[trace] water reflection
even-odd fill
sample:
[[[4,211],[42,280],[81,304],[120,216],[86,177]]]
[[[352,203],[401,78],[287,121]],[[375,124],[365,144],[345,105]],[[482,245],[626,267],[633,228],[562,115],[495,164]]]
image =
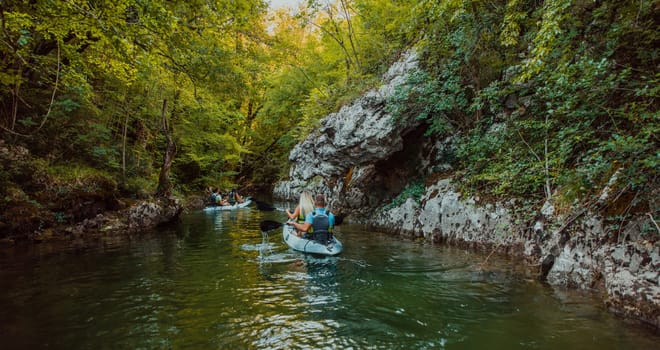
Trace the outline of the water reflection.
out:
[[[285,251],[273,253],[260,261],[260,270],[263,280],[258,289],[249,291],[260,295],[258,303],[265,308],[277,310],[277,313],[263,313],[255,320],[251,320],[247,329],[259,328],[258,332],[251,331],[245,332],[244,336],[256,336],[251,344],[258,348],[296,348],[306,345],[316,348],[332,337],[335,329],[339,328],[339,322],[332,318],[328,318],[326,313],[340,303],[337,278],[337,259],[318,258]]]
[[[282,241],[278,230],[263,235],[258,228],[260,220],[284,220],[281,210],[267,213],[249,210],[192,213],[184,217],[181,224],[158,233],[105,244],[82,251],[51,251],[39,247],[0,254],[0,309],[0,328],[5,348],[89,348],[113,346],[119,348],[223,348],[288,349],[292,348],[373,349],[550,349],[565,348],[596,349],[655,349],[659,337],[639,327],[630,327],[608,313],[593,295],[548,288],[518,270],[516,263],[492,256],[486,268],[477,268],[486,256],[420,242],[412,242],[368,231],[358,226],[342,225],[337,232],[347,249],[338,257],[319,257],[292,251]]]

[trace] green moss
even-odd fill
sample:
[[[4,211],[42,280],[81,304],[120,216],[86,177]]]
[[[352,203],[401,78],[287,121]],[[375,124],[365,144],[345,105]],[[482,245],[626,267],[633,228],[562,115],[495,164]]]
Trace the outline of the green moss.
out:
[[[400,194],[396,197],[388,204],[384,208],[384,210],[389,210],[397,207],[404,203],[408,198],[412,198],[419,203],[421,197],[425,192],[425,186],[423,180],[417,180],[407,185]]]

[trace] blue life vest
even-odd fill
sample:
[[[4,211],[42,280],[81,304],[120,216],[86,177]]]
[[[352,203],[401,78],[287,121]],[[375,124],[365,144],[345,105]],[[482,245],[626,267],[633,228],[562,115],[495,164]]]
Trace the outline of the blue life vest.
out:
[[[314,209],[313,216],[313,220],[311,229],[309,230],[311,235],[311,239],[324,243],[327,243],[332,237],[332,231],[330,226],[329,215],[330,214],[327,210],[322,212],[318,212]]]

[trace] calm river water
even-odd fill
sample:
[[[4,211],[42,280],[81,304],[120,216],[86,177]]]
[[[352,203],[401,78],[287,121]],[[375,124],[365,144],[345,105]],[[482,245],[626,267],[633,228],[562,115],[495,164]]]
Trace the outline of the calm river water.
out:
[[[264,241],[258,225],[262,219],[284,221],[284,212],[258,212],[254,207],[235,211],[185,214],[177,226],[127,239],[107,239],[91,248],[62,250],[43,245],[0,249],[0,334],[3,349],[323,349],[657,349],[660,337],[648,329],[628,324],[608,313],[594,295],[550,288],[525,275],[517,263],[492,256],[486,269],[478,268],[486,256],[422,242],[414,242],[367,231],[358,226],[338,226],[337,235],[344,243],[346,251],[336,258],[311,257],[289,250],[282,242],[280,230],[271,231]]]

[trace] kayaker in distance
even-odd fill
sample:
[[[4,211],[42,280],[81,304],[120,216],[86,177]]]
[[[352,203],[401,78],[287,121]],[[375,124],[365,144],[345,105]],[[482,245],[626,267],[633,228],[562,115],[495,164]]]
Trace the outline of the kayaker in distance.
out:
[[[226,199],[221,194],[219,190],[219,188],[214,188],[212,193],[211,196],[211,200],[213,204],[218,205],[229,205],[229,204]]]
[[[236,203],[243,203],[244,201],[243,197],[239,194],[236,188],[233,188],[229,194],[228,196],[228,200],[230,205],[234,205]]]

